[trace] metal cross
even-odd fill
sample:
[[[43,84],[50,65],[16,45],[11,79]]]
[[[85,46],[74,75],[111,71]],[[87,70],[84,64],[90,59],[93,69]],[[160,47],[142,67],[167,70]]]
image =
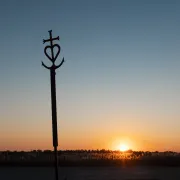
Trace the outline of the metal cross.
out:
[[[53,44],[53,41],[59,40],[59,36],[55,38],[52,38],[52,30],[49,31],[50,38],[46,40],[43,40],[43,44],[47,42],[50,42],[50,45],[49,45],[44,48],[44,52],[45,54],[52,63],[52,66],[50,67],[46,66],[42,61],[42,64],[45,68],[50,70],[51,84],[51,95],[52,113],[52,125],[53,143],[54,148],[55,164],[55,172],[56,180],[58,180],[58,157],[57,153],[58,141],[57,121],[56,101],[56,91],[55,70],[61,66],[64,62],[64,57],[62,60],[60,64],[56,66],[55,63],[55,62],[57,58],[60,53],[61,48],[60,47],[58,44]],[[51,55],[48,54],[47,49],[50,49]],[[58,49],[57,50],[56,54],[54,54],[54,48]]]

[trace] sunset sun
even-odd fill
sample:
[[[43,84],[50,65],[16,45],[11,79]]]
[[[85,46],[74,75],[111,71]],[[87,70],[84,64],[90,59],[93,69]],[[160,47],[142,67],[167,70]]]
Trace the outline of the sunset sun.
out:
[[[123,144],[119,145],[119,150],[123,152],[129,150],[129,147],[127,145]]]

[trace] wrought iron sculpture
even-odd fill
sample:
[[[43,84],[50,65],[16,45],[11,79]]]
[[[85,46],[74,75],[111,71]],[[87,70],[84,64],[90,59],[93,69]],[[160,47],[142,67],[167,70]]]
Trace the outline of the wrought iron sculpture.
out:
[[[58,44],[53,44],[53,41],[59,40],[59,36],[55,38],[52,38],[52,30],[49,31],[50,38],[46,40],[43,40],[43,44],[47,42],[50,42],[50,45],[48,45],[44,48],[44,52],[48,59],[52,62],[52,66],[50,67],[46,66],[42,61],[42,66],[46,67],[45,68],[50,70],[51,86],[51,95],[52,113],[52,125],[53,143],[54,148],[55,162],[55,174],[56,180],[58,180],[58,156],[57,152],[58,142],[57,122],[57,118],[56,101],[56,87],[55,74],[56,76],[55,70],[59,68],[64,62],[64,57],[62,60],[60,64],[59,65],[55,65],[55,62],[57,58],[60,53],[61,48],[60,47]],[[54,52],[54,48],[58,49],[57,50],[56,55]],[[51,53],[50,56],[47,51],[49,48]]]

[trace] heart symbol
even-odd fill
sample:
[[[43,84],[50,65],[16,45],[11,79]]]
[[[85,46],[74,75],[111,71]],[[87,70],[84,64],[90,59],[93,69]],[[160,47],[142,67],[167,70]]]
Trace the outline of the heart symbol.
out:
[[[45,55],[54,63],[58,56],[60,52],[60,48],[61,49],[59,45],[57,44],[55,44],[51,46],[46,46],[44,50]],[[48,52],[47,54],[47,49],[49,49],[50,48],[53,53],[53,50],[56,46],[57,50],[56,54],[54,58],[49,56]]]

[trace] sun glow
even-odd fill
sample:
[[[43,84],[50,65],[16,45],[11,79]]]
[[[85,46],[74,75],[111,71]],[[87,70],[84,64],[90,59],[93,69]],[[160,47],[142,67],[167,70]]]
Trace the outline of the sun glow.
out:
[[[110,145],[111,149],[113,150],[122,151],[120,152],[125,152],[129,150],[136,149],[136,147],[132,140],[128,137],[118,137],[112,141]]]
[[[119,145],[119,150],[123,152],[129,150],[129,147],[127,145],[123,144]]]

